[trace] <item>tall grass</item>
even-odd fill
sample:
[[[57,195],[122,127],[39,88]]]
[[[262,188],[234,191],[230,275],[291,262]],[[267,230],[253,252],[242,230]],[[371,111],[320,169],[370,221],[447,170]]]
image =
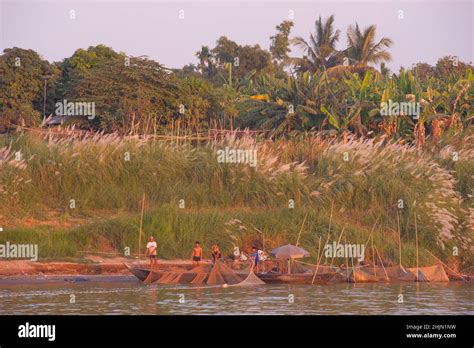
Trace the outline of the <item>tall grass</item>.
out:
[[[215,150],[219,143],[191,148],[189,145],[177,145],[167,142],[148,142],[144,140],[132,138],[125,139],[114,135],[104,135],[82,140],[61,140],[46,142],[35,137],[23,135],[12,139],[3,150],[3,160],[0,174],[3,183],[2,211],[5,217],[26,216],[44,207],[65,211],[72,215],[84,213],[91,209],[135,209],[144,191],[152,205],[178,201],[184,198],[187,207],[218,206],[222,207],[238,205],[253,206],[277,205],[276,193],[292,174],[276,158],[266,158],[264,150],[260,153],[259,168],[255,170],[246,166],[217,164]],[[75,200],[76,206],[74,210],[69,209],[71,199]],[[21,153],[21,160],[16,162],[14,158],[16,152]]]
[[[143,256],[145,243],[148,236],[154,236],[158,243],[159,257],[164,259],[189,258],[195,241],[201,241],[206,257],[210,257],[210,246],[217,242],[226,257],[231,256],[236,248],[250,253],[252,246],[264,247],[267,251],[286,243],[296,243],[303,218],[308,215],[298,244],[309,251],[313,257],[307,261],[316,263],[319,238],[325,243],[329,230],[328,210],[324,209],[319,210],[291,209],[286,208],[269,210],[263,209],[210,209],[197,211],[181,209],[166,205],[145,213],[142,238],[141,255]],[[127,217],[113,218],[72,228],[10,228],[0,235],[0,243],[28,243],[38,244],[40,260],[48,259],[75,258],[79,259],[87,253],[103,252],[118,256],[126,256],[125,251],[128,247],[132,257],[136,257],[138,253],[139,228],[140,214],[135,214]],[[329,239],[330,243],[337,240],[344,224],[346,224],[343,241],[362,244],[366,242],[370,233],[365,226],[343,222],[333,221]],[[396,234],[386,234],[378,227],[374,232],[374,242],[385,261],[398,263],[398,242]],[[403,246],[403,265],[408,266],[415,266],[415,249],[413,240],[407,240]],[[433,262],[426,253],[421,253],[421,262],[427,264]],[[366,258],[371,259],[371,250],[367,249]]]
[[[415,235],[414,217],[416,213],[420,244],[452,262],[473,259],[469,249],[472,237],[474,214],[468,199],[472,192],[473,160],[445,164],[438,153],[428,152],[382,138],[372,139],[349,137],[345,140],[327,138],[317,134],[309,133],[295,138],[274,140],[230,136],[219,141],[195,144],[98,134],[84,138],[54,139],[22,134],[0,139],[0,223],[12,232],[1,235],[1,239],[24,235],[32,239],[45,233],[44,228],[36,230],[34,221],[47,220],[50,212],[55,211],[65,221],[74,218],[82,218],[87,222],[75,228],[56,227],[50,231],[58,240],[38,238],[39,243],[45,243],[46,254],[58,256],[75,255],[82,248],[89,250],[111,249],[121,252],[126,245],[136,250],[141,196],[146,192],[145,234],[158,237],[163,257],[187,257],[193,241],[218,242],[230,253],[235,244],[249,246],[260,238],[257,229],[264,232],[269,246],[289,242],[295,243],[300,224],[307,212],[309,216],[300,244],[314,251],[320,235],[325,240],[331,207],[334,203],[332,242],[345,224],[347,240],[352,243],[365,242],[373,225],[377,222],[375,238],[384,257],[395,262],[398,249],[397,210],[401,217],[401,229],[408,260],[411,260]],[[216,150],[226,147],[237,149],[253,149],[257,151],[258,164],[256,168],[241,164],[217,163]],[[473,158],[474,149],[463,145],[463,159]],[[460,258],[452,259],[452,247],[460,248]],[[119,217],[103,219],[104,212]],[[289,200],[295,201],[295,209],[289,207]],[[184,209],[179,208],[180,200],[184,200]],[[33,226],[28,230],[26,220]],[[397,206],[403,200],[403,209]],[[72,199],[76,207],[70,207]]]

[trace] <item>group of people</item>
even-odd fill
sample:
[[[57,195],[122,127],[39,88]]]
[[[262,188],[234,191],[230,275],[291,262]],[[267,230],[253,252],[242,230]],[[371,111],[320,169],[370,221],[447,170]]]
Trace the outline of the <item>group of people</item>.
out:
[[[200,266],[200,262],[204,257],[203,249],[202,248],[199,241],[195,241],[195,246],[194,248],[191,256],[193,261],[193,266],[197,266],[196,267]],[[213,264],[222,258],[222,254],[218,246],[219,245],[213,244],[211,250],[211,256],[212,262]]]
[[[157,262],[157,244],[153,237],[151,236],[146,246],[146,255],[150,257],[150,269],[156,269],[158,265]],[[199,241],[196,241],[191,257],[192,258],[193,266],[197,267],[200,266],[200,262],[204,259],[204,253]],[[211,259],[213,264],[222,258],[222,254],[217,244],[213,244],[211,248]],[[253,247],[250,255],[254,261],[255,270],[257,269],[260,262],[260,257],[257,248]]]

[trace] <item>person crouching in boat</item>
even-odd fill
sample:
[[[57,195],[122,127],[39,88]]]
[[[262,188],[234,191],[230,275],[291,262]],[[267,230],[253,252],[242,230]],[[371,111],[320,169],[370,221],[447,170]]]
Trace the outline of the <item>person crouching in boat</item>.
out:
[[[212,247],[212,255],[211,253],[212,259],[212,264],[214,264],[216,262],[220,259],[221,259],[222,255],[218,246],[214,244]]]
[[[151,270],[157,268],[158,264],[157,263],[157,244],[152,236],[150,236],[149,241],[146,246],[146,254],[149,255],[150,259],[150,268]]]
[[[259,271],[260,257],[257,249],[254,245],[252,248],[252,252],[250,255],[252,258],[254,262],[254,271],[257,272]]]
[[[200,266],[200,262],[203,257],[203,251],[198,240],[197,242],[196,240],[192,255],[193,266],[198,267]]]

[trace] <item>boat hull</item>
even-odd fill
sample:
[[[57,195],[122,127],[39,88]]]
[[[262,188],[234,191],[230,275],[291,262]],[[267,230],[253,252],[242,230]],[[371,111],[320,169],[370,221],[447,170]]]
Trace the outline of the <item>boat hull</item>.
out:
[[[341,276],[339,273],[325,273],[317,274],[315,278],[313,273],[295,274],[289,274],[267,273],[257,273],[257,275],[260,279],[266,283],[273,284],[321,284],[339,282],[345,282],[347,281],[346,277]]]
[[[284,283],[293,284],[318,284],[336,282],[344,282],[348,280],[339,274],[330,272],[332,273],[325,273],[317,274],[313,281],[313,273],[297,274],[263,273],[256,273],[256,276],[264,282],[271,284],[286,284]],[[130,272],[142,282],[147,281],[147,283],[152,283],[156,282],[160,283],[160,279],[164,279],[171,272],[164,270],[157,270],[150,273],[150,269],[142,266],[132,266],[126,265]],[[198,273],[191,271],[182,271],[180,276],[176,283],[187,284],[192,284]],[[242,278],[242,280],[246,278],[246,274],[239,272],[235,273]]]

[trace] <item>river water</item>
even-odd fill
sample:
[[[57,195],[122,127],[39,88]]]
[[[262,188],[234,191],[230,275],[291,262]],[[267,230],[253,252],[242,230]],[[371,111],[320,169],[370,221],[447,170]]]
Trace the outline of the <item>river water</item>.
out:
[[[51,282],[27,284],[0,284],[0,314],[40,314],[161,314],[165,315],[186,314],[219,314],[223,315],[236,314],[313,314],[343,315],[360,314],[364,315],[377,314],[421,315],[436,314],[474,314],[474,284],[458,282],[444,283],[356,284],[312,285],[264,285],[244,287],[194,287],[182,285],[144,285],[133,279],[127,279],[111,282],[92,281],[70,282]]]

